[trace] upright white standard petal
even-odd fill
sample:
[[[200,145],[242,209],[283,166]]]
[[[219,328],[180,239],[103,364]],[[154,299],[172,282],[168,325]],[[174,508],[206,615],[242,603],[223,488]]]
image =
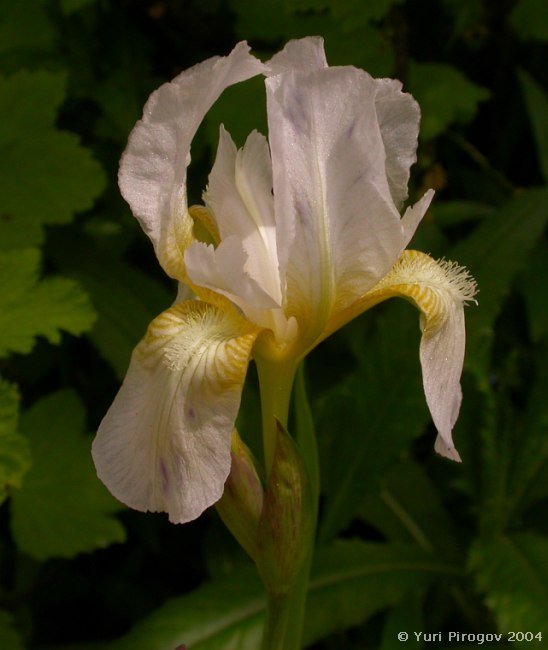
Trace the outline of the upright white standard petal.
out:
[[[303,74],[295,73],[282,74],[266,79],[270,142],[272,154],[274,193],[281,275],[287,286],[287,310],[295,316],[311,340],[322,331],[333,310],[343,309],[362,295],[385,275],[398,258],[403,248],[403,232],[400,216],[393,203],[385,168],[385,152],[375,104],[377,83],[366,73],[354,68],[326,68]]]
[[[308,37],[289,41],[283,49],[269,60],[266,64],[266,75],[271,76],[292,71],[301,71],[305,72],[328,67],[324,49],[324,42],[322,37],[317,36],[315,37]]]
[[[204,116],[226,87],[264,72],[264,65],[250,54],[247,43],[241,42],[225,57],[214,57],[183,72],[171,82],[164,84],[151,95],[144,108],[143,116],[131,133],[128,144],[120,163],[119,183],[122,194],[154,245],[158,259],[168,274],[177,279],[184,278],[183,252],[192,240],[192,220],[188,217],[186,191],[186,171],[190,161],[191,142]]]
[[[93,444],[92,452],[99,477],[118,499],[132,508],[143,511],[166,511],[171,522],[182,523],[194,519],[220,498],[230,467],[230,443],[250,353],[257,331],[234,312],[224,312],[204,302],[190,301],[175,305],[154,320],[145,337],[134,351],[124,383],[101,424]]]
[[[410,94],[402,92],[402,85],[400,81],[389,79],[376,79],[376,88],[375,105],[386,157],[385,168],[391,193],[396,207],[400,209],[408,194],[407,188],[410,174],[410,167],[415,163],[420,119],[420,109],[417,103]]]
[[[404,234],[404,246],[407,247],[413,236],[419,224],[429,207],[435,193],[433,189],[428,189],[425,193],[414,205],[407,208],[402,218],[402,223]]]

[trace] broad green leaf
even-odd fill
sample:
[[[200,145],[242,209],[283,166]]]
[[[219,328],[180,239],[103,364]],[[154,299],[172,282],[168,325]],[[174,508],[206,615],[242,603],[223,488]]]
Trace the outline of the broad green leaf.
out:
[[[548,122],[546,118],[548,114],[548,96],[542,87],[528,74],[524,70],[520,70],[518,73],[524,96],[525,101],[536,142],[537,152],[544,178],[548,183]]]
[[[530,533],[524,533],[477,540],[471,550],[469,564],[488,607],[492,610],[501,631],[542,631],[546,633],[546,613],[548,609],[548,540]]]
[[[46,72],[20,72],[8,77],[0,76],[0,112],[3,116],[0,126],[0,196],[2,196],[0,221],[0,248],[7,250],[17,247],[39,244],[43,237],[43,225],[70,221],[75,212],[89,209],[103,188],[105,179],[101,168],[88,151],[80,145],[76,135],[56,129],[54,123],[59,106],[64,99],[65,89],[65,78],[63,74]]]
[[[7,382],[0,377],[0,503],[4,500],[11,489],[20,487],[23,478],[30,465],[30,455],[26,439],[17,433],[19,414],[19,395],[15,386]]]
[[[417,643],[413,633],[425,629],[422,610],[424,597],[425,595],[423,590],[412,590],[388,613],[383,631],[381,650],[401,650],[402,645],[402,641],[398,639],[398,633],[404,631],[408,631],[412,640],[414,649],[423,645]]]
[[[398,602],[409,590],[426,586],[433,580],[453,580],[459,574],[452,565],[442,562],[415,548],[402,545],[373,544],[356,541],[342,541],[317,552],[310,585],[305,624],[305,646],[309,646],[337,630],[360,624],[374,613]],[[226,579],[212,582],[189,594],[169,601],[137,626],[125,637],[108,645],[107,650],[172,650],[180,644],[185,644],[194,650],[256,650],[260,645],[261,629],[264,612],[264,594],[252,567]]]
[[[479,305],[467,309],[466,314],[467,340],[467,351],[466,362],[470,368],[484,368],[488,360],[495,319],[498,315],[504,300],[510,291],[516,275],[526,264],[531,250],[535,247],[541,236],[548,218],[546,207],[548,199],[548,189],[542,188],[525,192],[503,206],[486,221],[473,231],[471,235],[451,250],[450,257],[467,267],[478,283],[479,293],[477,297]]]
[[[13,626],[12,616],[7,612],[3,610],[0,610],[0,647],[4,650],[24,650],[23,642],[20,636]]]
[[[49,277],[40,281],[40,252],[36,249],[29,248],[8,252],[0,252],[0,358],[10,352],[28,353],[32,349],[36,336],[43,336],[53,343],[59,343],[62,330],[77,335],[91,328],[95,315],[87,296],[79,285],[72,280],[56,277]]]
[[[132,350],[144,335],[149,324],[159,313],[168,308],[175,298],[176,292],[175,286],[172,293],[162,285],[139,270],[107,254],[89,240],[65,232],[54,239],[53,256],[63,273],[78,281],[90,296],[98,317],[88,335],[101,354],[112,366],[121,379],[125,374]]]
[[[325,396],[319,410],[317,425],[319,439],[322,443],[322,474],[324,478],[325,501],[320,529],[322,539],[329,540],[347,525],[360,507],[366,494],[377,490],[379,481],[388,469],[409,446],[413,438],[422,432],[429,419],[421,383],[418,355],[419,333],[418,314],[405,304],[385,305],[385,312],[377,319],[375,331],[359,338],[353,335],[356,347],[360,348],[361,362],[357,372]]]
[[[514,9],[510,17],[510,20],[520,36],[524,39],[528,39],[545,41],[548,40],[548,21],[546,17],[546,5],[544,0],[520,0],[516,4]]]
[[[409,459],[391,468],[381,484],[379,492],[367,496],[360,514],[367,521],[378,529],[391,541],[414,542],[424,550],[437,552],[448,558],[458,558],[460,553],[455,526],[442,505],[439,494],[439,488],[433,484],[421,466]]]
[[[429,140],[441,134],[450,126],[455,123],[469,122],[475,115],[479,102],[486,100],[489,95],[487,90],[475,84],[468,79],[455,67],[441,63],[428,63],[410,62],[408,88],[420,105],[422,114],[420,135],[423,140]]]
[[[353,65],[364,69],[373,76],[377,77],[390,76],[393,72],[395,60],[395,54],[391,42],[381,30],[369,24],[363,25],[357,23],[349,17],[348,27],[339,26],[335,21],[331,22],[330,32],[322,31],[325,38],[325,47],[328,63],[332,65]]]
[[[19,417],[19,403],[20,399],[18,391],[15,385],[11,384],[0,377],[0,437],[6,436],[14,433],[17,429]]]
[[[17,545],[22,551],[41,561],[50,557],[70,557],[125,540],[125,532],[120,523],[112,516],[120,507],[97,479],[90,454],[91,438],[83,434],[85,413],[79,398],[71,391],[60,391],[40,400],[23,416],[21,427],[31,446],[33,464],[26,476],[22,486],[12,499],[12,532]]]
[[[266,98],[263,78],[255,77],[232,88],[228,88],[207,114],[204,124],[204,136],[214,156],[219,139],[219,127],[223,124],[239,147],[243,146],[248,135],[255,128],[263,134],[267,134],[266,107]]]

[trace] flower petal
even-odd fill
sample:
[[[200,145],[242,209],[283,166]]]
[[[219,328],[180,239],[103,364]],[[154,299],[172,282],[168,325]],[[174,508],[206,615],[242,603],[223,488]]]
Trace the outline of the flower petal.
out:
[[[403,232],[400,216],[393,204],[386,175],[384,147],[375,109],[376,83],[366,72],[350,68],[327,68],[304,74],[294,73],[283,74],[266,79],[270,141],[271,145],[280,266],[287,283],[287,309],[308,332],[307,338],[312,339],[322,331],[334,308],[340,309],[362,295],[384,276],[399,257],[403,248]]]
[[[221,127],[219,144],[215,163],[209,178],[209,183],[204,198],[206,203],[216,218],[222,240],[235,236],[241,243],[247,255],[246,273],[280,306],[282,298],[279,275],[272,189],[272,170],[268,144],[264,136],[255,131],[251,133],[242,149],[238,151],[229,134]]]
[[[463,306],[475,296],[476,284],[467,271],[451,262],[443,261],[437,262],[424,253],[406,250],[398,262],[379,283],[348,311],[354,316],[378,303],[395,296],[406,298],[415,304],[422,313],[421,321],[422,335],[420,350],[425,395],[438,435],[435,448],[438,453],[459,462],[460,458],[453,444],[451,433],[459,412],[461,399],[460,377],[462,372],[465,344],[465,327]],[[331,323],[325,337],[341,323]],[[351,316],[347,314],[344,322],[350,320]]]
[[[257,331],[234,312],[226,313],[204,302],[189,301],[171,307],[152,322],[145,337],[134,351],[124,383],[99,428],[92,451],[99,477],[118,499],[132,508],[143,511],[166,511],[173,523],[189,522],[220,498],[230,467],[230,442],[250,353]]]
[[[409,179],[411,165],[415,163],[420,119],[420,109],[417,103],[411,95],[403,92],[401,82],[390,79],[376,79],[377,92],[375,103],[378,119],[386,156],[385,166],[391,193],[396,207],[400,209],[408,194],[407,187]]]
[[[435,193],[433,189],[429,189],[425,193],[422,198],[413,205],[407,208],[402,218],[402,224],[404,232],[404,246],[407,247],[413,236],[419,224],[429,207]]]
[[[207,288],[226,296],[236,304],[250,317],[248,313],[249,309],[273,309],[279,307],[278,303],[253,279],[247,271],[248,256],[239,238],[235,236],[230,236],[221,241],[217,249],[197,241],[189,247],[185,253],[185,261],[190,279],[193,284]]]
[[[226,87],[247,79],[264,71],[264,65],[249,53],[249,46],[241,41],[227,57],[214,57],[183,72],[171,82],[164,84],[151,95],[144,108],[143,117],[136,125],[129,138],[128,144],[120,163],[119,180],[121,192],[153,243],[159,260],[168,274],[177,279],[184,279],[183,252],[192,240],[192,220],[188,217],[186,191],[186,170],[190,162],[190,146],[195,133],[208,110]]]
[[[284,48],[266,63],[267,69],[266,75],[271,76],[295,70],[304,71],[310,71],[327,67],[327,63],[324,50],[324,41],[322,37],[316,36],[292,40],[288,42]]]

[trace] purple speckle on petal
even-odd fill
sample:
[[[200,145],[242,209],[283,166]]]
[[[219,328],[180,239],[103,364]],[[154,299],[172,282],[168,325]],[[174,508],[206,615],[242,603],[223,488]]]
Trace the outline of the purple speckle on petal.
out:
[[[167,493],[169,488],[169,475],[165,462],[162,460],[160,460],[160,470],[162,482],[162,489],[164,493]]]
[[[191,421],[195,421],[196,417],[196,413],[193,407],[189,407],[187,410],[187,415],[189,420]]]

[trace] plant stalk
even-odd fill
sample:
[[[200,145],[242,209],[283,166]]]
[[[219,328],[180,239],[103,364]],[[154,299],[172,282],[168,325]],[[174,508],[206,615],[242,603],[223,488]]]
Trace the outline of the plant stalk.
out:
[[[292,583],[285,592],[280,593],[268,592],[266,617],[261,650],[301,650],[303,625],[310,570],[313,558],[318,496],[317,475],[311,482],[312,488],[314,525],[311,534],[301,541],[307,546],[305,557],[301,567]],[[262,360],[257,362],[261,393],[265,465],[268,477],[271,470],[274,457],[276,438],[276,419],[287,429],[289,406],[296,369],[296,365]],[[308,453],[313,452],[313,461],[317,464],[317,453],[315,437],[313,431],[308,432],[304,446]],[[304,380],[300,372],[297,388],[305,399]],[[299,414],[297,414],[297,429],[301,428],[299,424]],[[302,438],[302,432],[298,432],[297,438]]]

